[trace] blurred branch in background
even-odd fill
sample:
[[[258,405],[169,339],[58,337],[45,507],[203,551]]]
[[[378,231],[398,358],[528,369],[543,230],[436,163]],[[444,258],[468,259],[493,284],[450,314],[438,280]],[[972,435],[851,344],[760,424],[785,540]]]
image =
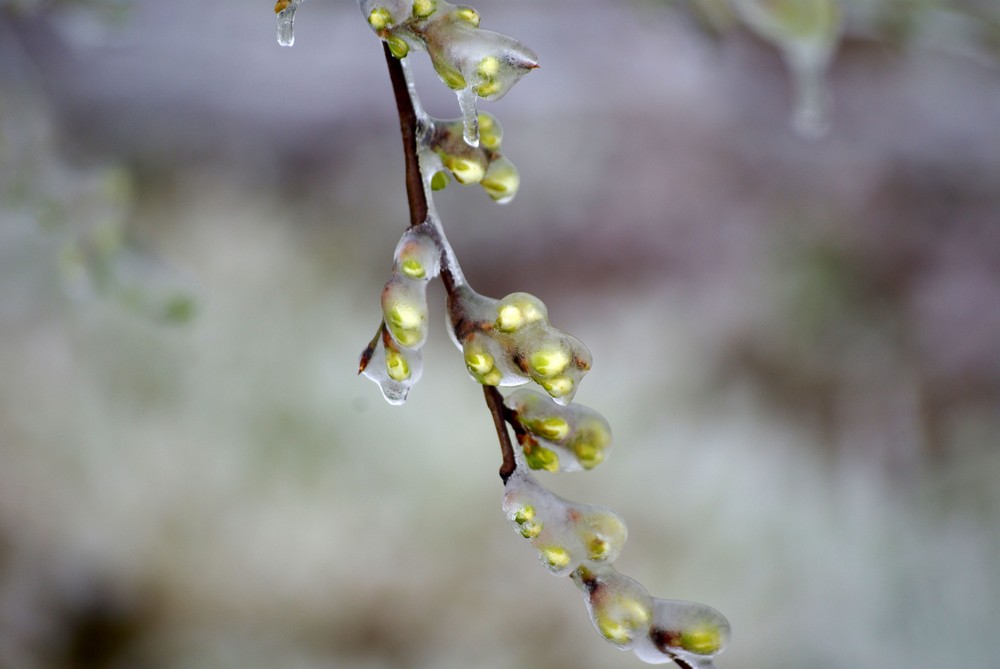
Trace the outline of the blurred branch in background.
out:
[[[376,158],[398,154],[382,61],[352,2],[314,2],[294,53],[274,46],[271,8],[243,2],[1,2],[0,7],[0,667],[232,666],[477,667],[596,667],[603,648],[581,618],[562,622],[578,597],[530,568],[533,558],[512,545],[495,497],[495,438],[449,344],[426,350],[429,373],[404,410],[388,410],[354,374],[356,348],[378,315],[369,298],[407,216],[397,165]],[[1000,470],[1000,132],[998,6],[993,2],[844,2],[841,38],[825,75],[832,100],[828,135],[803,142],[788,127],[791,85],[778,50],[743,26],[730,3],[483,2],[492,24],[537,45],[542,69],[521,83],[517,104],[504,110],[505,150],[523,171],[519,200],[501,211],[484,211],[479,194],[449,187],[439,202],[473,284],[494,295],[524,288],[559,306],[567,328],[585,337],[597,361],[582,402],[601,407],[617,430],[618,451],[602,468],[607,498],[642,536],[672,539],[621,558],[651,590],[703,597],[727,611],[738,635],[721,664],[736,667],[840,667],[846,658],[884,658],[895,667],[991,666],[998,605]],[[425,417],[449,405],[446,430]],[[656,365],[636,364],[636,351],[651,349]]]

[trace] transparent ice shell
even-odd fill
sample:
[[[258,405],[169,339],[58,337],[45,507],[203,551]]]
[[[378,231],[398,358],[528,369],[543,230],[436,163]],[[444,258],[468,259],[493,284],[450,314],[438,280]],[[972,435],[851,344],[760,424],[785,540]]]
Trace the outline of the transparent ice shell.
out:
[[[522,467],[518,467],[506,482],[503,503],[503,509],[516,532],[529,541],[538,552],[541,562],[554,575],[567,576],[582,565],[598,565],[612,562],[618,557],[627,537],[627,529],[622,519],[610,509],[594,505],[577,503],[566,500],[545,489]]]
[[[407,349],[396,345],[392,339],[386,336],[382,336],[362,372],[364,376],[370,379],[378,385],[386,401],[393,405],[400,405],[405,402],[411,389],[421,378],[423,366],[420,350]]]
[[[529,468],[568,472],[592,469],[605,460],[612,442],[610,425],[599,413],[585,406],[574,403],[567,406],[560,405],[547,396],[529,389],[520,389],[510,394],[505,400],[505,405],[516,413],[516,419],[529,434],[532,442],[530,447],[522,443]],[[528,453],[529,448],[537,449]]]

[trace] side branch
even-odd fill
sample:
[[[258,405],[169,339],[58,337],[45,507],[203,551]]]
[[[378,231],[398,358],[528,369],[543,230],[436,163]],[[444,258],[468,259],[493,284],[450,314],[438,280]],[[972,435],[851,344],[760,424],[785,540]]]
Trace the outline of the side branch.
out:
[[[405,180],[410,213],[410,227],[418,226],[426,220],[428,215],[428,207],[418,160],[417,145],[417,117],[407,84],[401,61],[392,55],[386,42],[382,43],[398,111],[401,133],[404,146],[405,172]]]
[[[493,417],[500,444],[503,460],[499,473],[504,485],[516,469],[515,455],[506,424],[506,409],[503,402],[503,397],[495,387],[483,385],[486,402]]]

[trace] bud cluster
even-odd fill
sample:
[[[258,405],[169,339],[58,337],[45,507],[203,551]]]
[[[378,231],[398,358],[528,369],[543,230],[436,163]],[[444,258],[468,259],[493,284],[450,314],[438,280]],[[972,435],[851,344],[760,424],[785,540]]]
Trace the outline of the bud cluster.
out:
[[[426,284],[439,273],[441,250],[433,227],[427,223],[407,229],[398,244],[394,256],[393,270],[382,292],[383,323],[376,337],[363,354],[360,367],[363,374],[379,385],[387,401],[393,404],[403,404],[411,387],[419,380],[422,370],[421,348],[426,341],[428,329],[428,308],[426,298]]]
[[[576,338],[552,326],[549,322],[546,307],[538,298],[523,292],[513,293],[499,300],[483,296],[466,286],[452,296],[452,326],[456,342],[463,351],[468,372],[479,383],[489,386],[516,386],[532,381],[538,384],[559,404],[566,405],[570,403],[583,376],[591,368],[591,355],[585,346]]]
[[[477,99],[498,100],[526,73],[537,67],[537,56],[520,42],[508,36],[480,28],[480,15],[474,8],[463,5],[454,5],[444,0],[359,0],[360,7],[371,28],[385,43],[396,58],[405,58],[413,48],[426,50],[440,79],[457,94],[463,113],[463,136],[468,145],[475,146],[480,142],[476,104]]]
[[[429,175],[430,190],[443,190],[450,180],[449,173],[461,185],[479,184],[494,201],[500,204],[509,203],[517,193],[520,181],[519,173],[514,164],[501,154],[502,127],[497,119],[490,114],[481,111],[478,115],[479,146],[470,146],[463,137],[463,120],[430,119],[430,129],[426,135],[425,170]]]
[[[565,406],[557,404],[547,397],[528,389],[520,389],[510,394],[505,400],[505,404],[512,412],[514,422],[522,428],[516,432],[527,464],[531,469],[543,469],[550,472],[589,470],[601,463],[605,458],[611,444],[611,433],[609,424],[601,415],[592,409],[575,403]]]

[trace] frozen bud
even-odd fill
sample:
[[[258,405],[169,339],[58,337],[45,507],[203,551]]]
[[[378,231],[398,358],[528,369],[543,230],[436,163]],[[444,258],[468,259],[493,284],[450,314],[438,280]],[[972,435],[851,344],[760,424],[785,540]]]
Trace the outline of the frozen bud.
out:
[[[466,23],[474,27],[478,27],[480,25],[481,17],[477,10],[468,6],[459,6],[454,9],[453,16],[457,19]]]
[[[401,346],[408,348],[420,348],[426,339],[428,327],[428,316],[424,283],[412,281],[395,274],[387,282],[382,294],[382,306],[385,325],[394,340]]]
[[[499,121],[491,114],[484,112],[478,113],[478,120],[480,136],[480,145],[486,149],[492,151],[496,151],[500,149],[502,141],[502,127]]]
[[[418,19],[424,19],[430,17],[437,9],[437,0],[413,0],[412,15]]]
[[[519,172],[512,162],[501,155],[490,163],[483,178],[481,179],[480,184],[490,197],[499,204],[506,204],[513,200],[519,188],[520,180]]]
[[[455,155],[445,154],[441,156],[442,163],[454,176],[460,184],[466,185],[481,182],[486,172],[486,160],[481,154],[470,152],[465,155]]]
[[[693,667],[706,668],[713,666],[713,658],[724,650],[730,635],[730,627],[724,616],[713,608],[702,604],[675,600],[654,599],[653,614],[648,634],[637,643],[634,652],[643,661],[649,663],[664,663],[675,659],[683,661]]]
[[[430,186],[433,191],[438,191],[446,188],[450,180],[447,172],[443,171],[436,171],[431,179]]]
[[[567,445],[573,452],[584,469],[591,469],[603,461],[607,450],[611,442],[610,427],[605,419],[595,412],[588,411],[589,415],[581,416],[577,423],[572,438],[568,441]]]
[[[609,511],[599,510],[582,515],[577,526],[578,535],[588,551],[588,559],[594,562],[612,562],[618,557],[627,537],[627,529],[624,523],[618,515]]]
[[[554,570],[560,571],[565,569],[570,564],[571,558],[570,553],[564,547],[557,545],[545,545],[538,549],[541,557],[546,564]]]
[[[399,348],[391,338],[382,335],[363,368],[362,373],[378,385],[385,399],[391,404],[398,405],[404,403],[410,390],[420,378],[422,370],[422,359],[419,351]]]
[[[467,85],[466,80],[459,68],[436,51],[430,51],[432,65],[441,80],[452,90],[459,91],[466,88]]]
[[[406,22],[410,17],[412,10],[410,0],[360,0],[359,6],[369,25],[376,33],[382,36],[388,31]]]
[[[394,35],[390,35],[385,38],[385,40],[390,52],[395,58],[400,59],[404,58],[408,55],[410,48],[406,40],[401,37]]]
[[[559,375],[566,370],[571,361],[571,353],[559,342],[553,342],[530,352],[528,358],[531,373],[533,377],[550,378]]]
[[[525,430],[544,446],[549,447],[557,453],[562,471],[590,470],[603,461],[611,445],[611,431],[607,421],[596,411],[580,404],[561,405],[552,399],[529,389],[521,389],[509,394],[504,403],[515,413],[516,419]]]
[[[411,280],[427,280],[439,274],[440,266],[441,249],[433,237],[432,228],[425,222],[424,224],[411,228],[403,235],[395,251],[395,270],[400,274]]]
[[[609,565],[595,568],[581,567],[572,574],[572,578],[583,594],[592,621],[596,629],[604,638],[617,647],[624,650],[631,650],[638,640],[647,634],[653,612],[653,600],[644,587],[634,580],[619,573]]]
[[[525,421],[525,425],[528,430],[549,441],[560,441],[566,438],[570,430],[570,426],[564,418],[557,416],[550,416],[532,421]]]
[[[502,332],[513,333],[530,324],[547,320],[547,310],[543,302],[536,297],[527,293],[520,292],[511,294],[501,299],[497,307],[496,328]]]
[[[468,337],[463,345],[464,358],[467,370],[474,380],[485,386],[498,386],[504,384],[505,378],[503,372],[498,366],[497,356],[499,352],[497,345],[487,337],[474,333]]]
[[[559,471],[559,460],[558,456],[554,451],[542,446],[535,440],[528,438],[522,442],[522,446],[525,457],[525,460],[530,468],[536,470],[540,469],[552,472]]]

